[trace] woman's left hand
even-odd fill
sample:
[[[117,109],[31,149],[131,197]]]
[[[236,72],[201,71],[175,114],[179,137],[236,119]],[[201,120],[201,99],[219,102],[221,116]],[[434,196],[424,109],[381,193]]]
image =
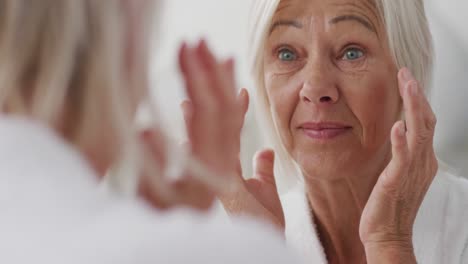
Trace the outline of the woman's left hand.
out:
[[[397,263],[396,260],[407,260],[399,263],[415,263],[412,241],[413,226],[420,206],[438,170],[438,164],[433,147],[433,139],[436,123],[436,118],[420,86],[408,69],[404,68],[398,73],[399,88],[403,103],[406,119],[406,127],[404,121],[398,121],[391,130],[392,159],[380,176],[363,211],[360,224],[360,237],[365,247],[368,263]]]
[[[151,170],[144,170],[140,177],[140,181],[138,187],[138,195],[142,198],[150,205],[160,210],[169,209],[176,207],[186,207],[198,210],[208,210],[214,202],[214,193],[210,187],[194,178],[184,174],[178,180],[169,180],[161,174],[166,170],[167,162],[167,139],[162,132],[156,129],[148,129],[140,132],[140,139],[145,148],[144,164],[150,166],[158,165]],[[153,169],[159,169],[156,171]]]

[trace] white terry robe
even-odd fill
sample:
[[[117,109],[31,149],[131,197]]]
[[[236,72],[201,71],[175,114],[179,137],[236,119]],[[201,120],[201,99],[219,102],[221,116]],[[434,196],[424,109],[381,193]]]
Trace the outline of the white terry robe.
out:
[[[468,180],[455,176],[443,171],[439,171],[432,184],[419,210],[413,230],[413,243],[418,263],[427,264],[468,264]],[[299,184],[281,197],[285,215],[286,225],[286,238],[289,245],[293,248],[309,263],[327,263],[324,251],[317,234],[312,214],[307,200],[304,186]]]
[[[124,199],[103,191],[98,185],[96,176],[82,156],[49,129],[30,121],[11,118],[0,117],[0,263],[33,263],[62,264],[66,263],[133,264],[155,263],[159,264],[212,263],[234,264],[243,263],[298,263],[275,232],[261,224],[245,219],[234,220],[230,223],[209,215],[201,215],[189,210],[177,210],[170,213],[159,212],[151,209],[142,201]]]

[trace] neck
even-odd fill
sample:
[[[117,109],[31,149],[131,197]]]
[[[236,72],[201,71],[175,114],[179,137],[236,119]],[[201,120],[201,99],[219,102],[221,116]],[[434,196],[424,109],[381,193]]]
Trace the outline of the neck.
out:
[[[309,204],[313,213],[318,234],[323,246],[328,259],[329,263],[365,263],[366,261],[364,248],[360,239],[359,232],[360,219],[363,210],[380,174],[388,163],[390,157],[388,155],[378,161],[368,162],[376,165],[371,168],[367,168],[361,173],[353,173],[345,174],[333,180],[327,180],[322,177],[318,179],[307,178],[306,183],[306,187]]]

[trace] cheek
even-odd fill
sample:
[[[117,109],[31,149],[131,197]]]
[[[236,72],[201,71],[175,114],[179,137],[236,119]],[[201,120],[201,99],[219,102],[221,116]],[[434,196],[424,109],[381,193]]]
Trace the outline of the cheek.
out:
[[[290,127],[291,120],[296,108],[299,96],[298,87],[300,87],[299,83],[292,77],[289,76],[270,74],[267,70],[265,76],[265,86],[267,95],[270,105],[273,119],[278,129],[280,137],[287,150],[292,147],[292,137]]]
[[[388,78],[393,74],[377,73],[371,73],[366,75],[371,77],[357,82],[360,89],[350,89],[346,96],[349,106],[361,125],[361,142],[364,147],[371,148],[379,147],[389,139],[390,132],[393,125],[399,117],[400,107],[400,103],[396,78]]]

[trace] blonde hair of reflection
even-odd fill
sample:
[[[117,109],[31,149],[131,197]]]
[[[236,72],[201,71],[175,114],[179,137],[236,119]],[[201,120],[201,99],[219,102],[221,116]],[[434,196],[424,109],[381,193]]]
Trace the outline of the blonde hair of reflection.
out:
[[[379,11],[380,18],[385,25],[388,42],[395,63],[398,68],[408,67],[424,88],[427,96],[429,96],[432,78],[434,54],[432,38],[425,12],[423,0],[372,0]],[[275,175],[282,175],[277,180],[280,193],[284,193],[298,183],[303,181],[302,173],[298,165],[287,152],[282,143],[272,117],[270,107],[266,93],[263,72],[263,58],[264,46],[273,17],[280,3],[280,0],[255,0],[252,5],[250,20],[249,43],[251,43],[249,53],[251,72],[255,87],[253,93],[256,99],[257,114],[266,135],[278,156]]]
[[[0,0],[0,110],[6,113],[29,117],[59,131],[71,144],[80,149],[86,144],[96,144],[95,135],[101,134],[102,123],[106,123],[108,137],[119,146],[112,153],[112,167],[108,181],[113,188],[125,195],[135,196],[140,174],[144,171],[153,176],[155,190],[168,199],[172,199],[172,194],[167,187],[159,166],[155,161],[142,162],[144,158],[151,157],[151,151],[139,142],[137,131],[133,126],[134,116],[132,97],[141,98],[151,113],[152,125],[157,127],[157,112],[148,96],[140,96],[148,92],[149,46],[153,29],[152,25],[158,17],[155,13],[161,6],[158,0],[143,1],[150,5],[142,11],[145,13],[134,17],[141,19],[142,33],[134,48],[138,53],[138,66],[127,75],[125,61],[126,50],[123,43],[127,33],[130,17],[127,13],[129,1],[120,0],[112,1],[80,0],[43,0],[39,1],[21,0]],[[194,172],[193,176],[219,188],[224,185],[212,174],[188,155],[182,162],[188,164],[188,169]],[[168,138],[169,150],[175,146]],[[72,127],[66,131],[61,131],[63,127]]]

